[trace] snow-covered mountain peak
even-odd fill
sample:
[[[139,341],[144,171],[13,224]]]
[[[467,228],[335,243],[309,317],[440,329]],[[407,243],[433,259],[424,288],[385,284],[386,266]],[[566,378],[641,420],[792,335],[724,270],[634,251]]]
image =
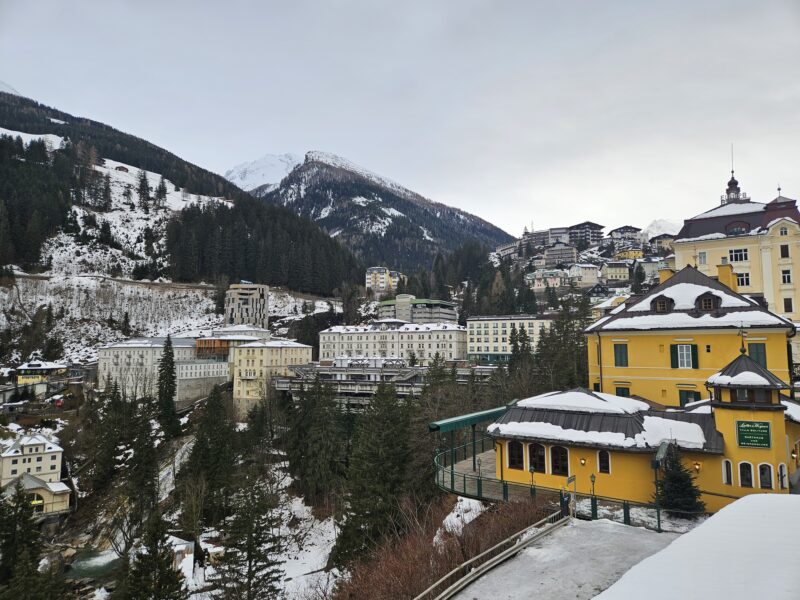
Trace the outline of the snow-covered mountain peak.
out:
[[[673,235],[678,233],[683,225],[681,222],[665,219],[656,219],[650,223],[647,227],[642,230],[642,238],[648,240],[656,236],[663,234],[668,234]]]
[[[320,163],[355,174],[371,182],[384,188],[388,189],[402,197],[410,199],[420,199],[420,195],[397,183],[389,179],[376,174],[346,159],[335,154],[321,151],[308,151],[305,156],[305,165],[312,163]]]
[[[13,95],[22,96],[18,91],[8,84],[1,80],[0,81],[0,92],[8,93]]]
[[[283,178],[297,166],[303,162],[303,158],[295,154],[289,153],[282,154],[267,154],[258,159],[236,165],[224,174],[225,178],[244,190],[249,191],[261,186],[268,184],[272,186],[277,186]]]

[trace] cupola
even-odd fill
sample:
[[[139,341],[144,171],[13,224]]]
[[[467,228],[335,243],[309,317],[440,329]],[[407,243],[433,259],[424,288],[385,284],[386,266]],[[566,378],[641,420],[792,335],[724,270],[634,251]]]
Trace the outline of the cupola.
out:
[[[726,193],[721,196],[721,204],[738,203],[745,203],[750,201],[749,196],[741,191],[740,188],[739,183],[734,176],[734,171],[731,169],[731,177],[727,185]]]
[[[747,355],[743,353],[721,371],[709,377],[706,383],[706,388],[712,391],[712,406],[731,408],[763,408],[772,407],[777,410],[784,410],[780,400],[780,391],[791,389],[787,384]]]

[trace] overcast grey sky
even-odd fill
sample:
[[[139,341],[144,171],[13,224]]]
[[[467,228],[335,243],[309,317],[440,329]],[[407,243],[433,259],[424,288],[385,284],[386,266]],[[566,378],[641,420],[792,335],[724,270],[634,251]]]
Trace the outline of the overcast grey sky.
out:
[[[532,221],[537,229],[590,219],[611,227],[627,223],[644,226],[657,217],[681,220],[717,204],[730,171],[729,146],[734,141],[736,176],[755,201],[772,200],[779,181],[786,196],[800,197],[800,1],[661,2],[405,1],[252,2],[0,0],[0,78],[27,96],[71,113],[92,118],[156,143],[193,162],[217,172],[268,153],[304,152],[313,148],[337,153],[435,200],[466,209],[515,234]]]

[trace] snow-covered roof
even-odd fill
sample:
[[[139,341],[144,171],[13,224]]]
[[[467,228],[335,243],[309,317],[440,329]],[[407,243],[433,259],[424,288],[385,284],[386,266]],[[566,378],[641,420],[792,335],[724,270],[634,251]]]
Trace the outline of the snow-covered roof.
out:
[[[22,482],[23,489],[27,491],[46,488],[53,494],[69,493],[71,490],[66,484],[60,481],[56,482],[48,482],[32,474],[25,472],[8,482],[4,487],[3,495],[8,496],[12,494],[18,479]]]
[[[594,323],[587,328],[587,332],[597,331],[671,329],[739,328],[772,327],[790,329],[794,327],[790,321],[767,310],[753,300],[735,292],[718,281],[707,276],[691,266],[687,266],[665,282],[655,287],[640,299],[621,305],[612,311],[612,318]],[[720,306],[711,312],[700,312],[695,309],[695,303],[703,294],[711,294],[720,300]],[[658,297],[666,297],[674,300],[674,305],[669,312],[657,312],[652,309],[652,302]]]
[[[677,598],[724,598],[728,600],[750,600],[754,598],[768,598],[772,600],[796,600],[800,586],[795,557],[796,541],[800,536],[800,496],[785,494],[751,494],[735,501],[692,530],[676,539],[665,548],[631,568],[613,585],[597,596],[595,600],[673,600]]]
[[[271,340],[269,341],[260,341],[252,342],[240,345],[239,348],[310,348],[312,347],[292,340]]]
[[[615,307],[615,303],[619,300],[624,301],[631,296],[628,294],[624,294],[620,295],[616,295],[606,299],[600,303],[594,306],[593,308],[602,309],[611,308]]]
[[[1,444],[6,446],[1,455],[2,457],[23,455],[24,451],[24,447],[35,445],[44,445],[44,452],[62,452],[63,450],[60,446],[53,441],[42,435],[38,434],[36,435],[24,435],[12,440],[2,440]]]
[[[692,219],[698,219],[723,216],[727,216],[759,212],[765,210],[767,205],[763,203],[753,202],[746,202],[744,203],[730,203],[719,206],[694,216]]]
[[[41,361],[31,361],[21,365],[16,368],[18,371],[23,369],[30,370],[53,370],[66,369],[67,365],[61,363]]]
[[[708,378],[707,384],[717,387],[726,387],[761,388],[781,390],[787,390],[791,387],[747,355],[742,350],[741,354],[727,365],[719,372]]]
[[[551,392],[518,401],[516,405],[521,407],[586,412],[615,413],[619,414],[632,413],[648,409],[650,405],[639,400],[578,388],[562,392]]]
[[[465,327],[451,323],[435,323],[413,324],[407,323],[398,327],[389,329],[390,331],[407,332],[446,331],[466,331]],[[381,331],[381,328],[375,324],[367,325],[354,325],[334,326],[324,330],[320,333],[354,333],[377,332]]]
[[[166,341],[166,337],[153,337],[151,338],[134,338],[113,343],[103,347],[104,349],[115,348],[162,348]],[[194,338],[189,338],[173,337],[171,340],[173,347],[195,347],[195,342]]]
[[[753,302],[719,290],[712,290],[707,286],[700,285],[693,283],[680,283],[666,288],[656,296],[666,296],[674,301],[674,310],[691,310],[695,308],[695,304],[699,296],[708,293],[712,293],[721,300],[720,306],[724,308],[747,307],[751,306]],[[650,302],[652,297],[638,302],[627,308],[631,312],[651,311]]]
[[[582,445],[605,446],[626,449],[656,449],[662,442],[673,441],[680,447],[686,449],[702,450],[707,443],[702,427],[696,423],[676,420],[659,416],[652,416],[645,414],[642,419],[640,431],[632,435],[620,430],[591,430],[566,428],[554,423],[543,421],[534,421],[495,423],[489,426],[488,432],[496,437],[522,438]]]
[[[786,409],[784,413],[786,419],[790,420],[797,423],[800,423],[800,405],[796,402],[792,401],[782,400],[781,403]]]

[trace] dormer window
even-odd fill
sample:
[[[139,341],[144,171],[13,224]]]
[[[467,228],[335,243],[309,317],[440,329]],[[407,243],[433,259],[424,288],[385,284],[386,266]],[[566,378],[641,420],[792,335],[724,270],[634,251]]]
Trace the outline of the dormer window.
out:
[[[788,235],[788,231],[787,227],[781,227],[779,230],[779,235],[782,236],[786,236]]]
[[[701,311],[705,312],[709,312],[714,310],[720,307],[721,302],[719,297],[715,295],[710,293],[706,293],[698,297],[696,301],[696,308]]]
[[[651,310],[652,310],[658,313],[666,313],[671,311],[674,305],[674,301],[670,298],[665,296],[660,296],[651,301]]]
[[[748,225],[743,222],[735,222],[730,224],[726,227],[726,231],[727,235],[742,235],[748,233]]]

